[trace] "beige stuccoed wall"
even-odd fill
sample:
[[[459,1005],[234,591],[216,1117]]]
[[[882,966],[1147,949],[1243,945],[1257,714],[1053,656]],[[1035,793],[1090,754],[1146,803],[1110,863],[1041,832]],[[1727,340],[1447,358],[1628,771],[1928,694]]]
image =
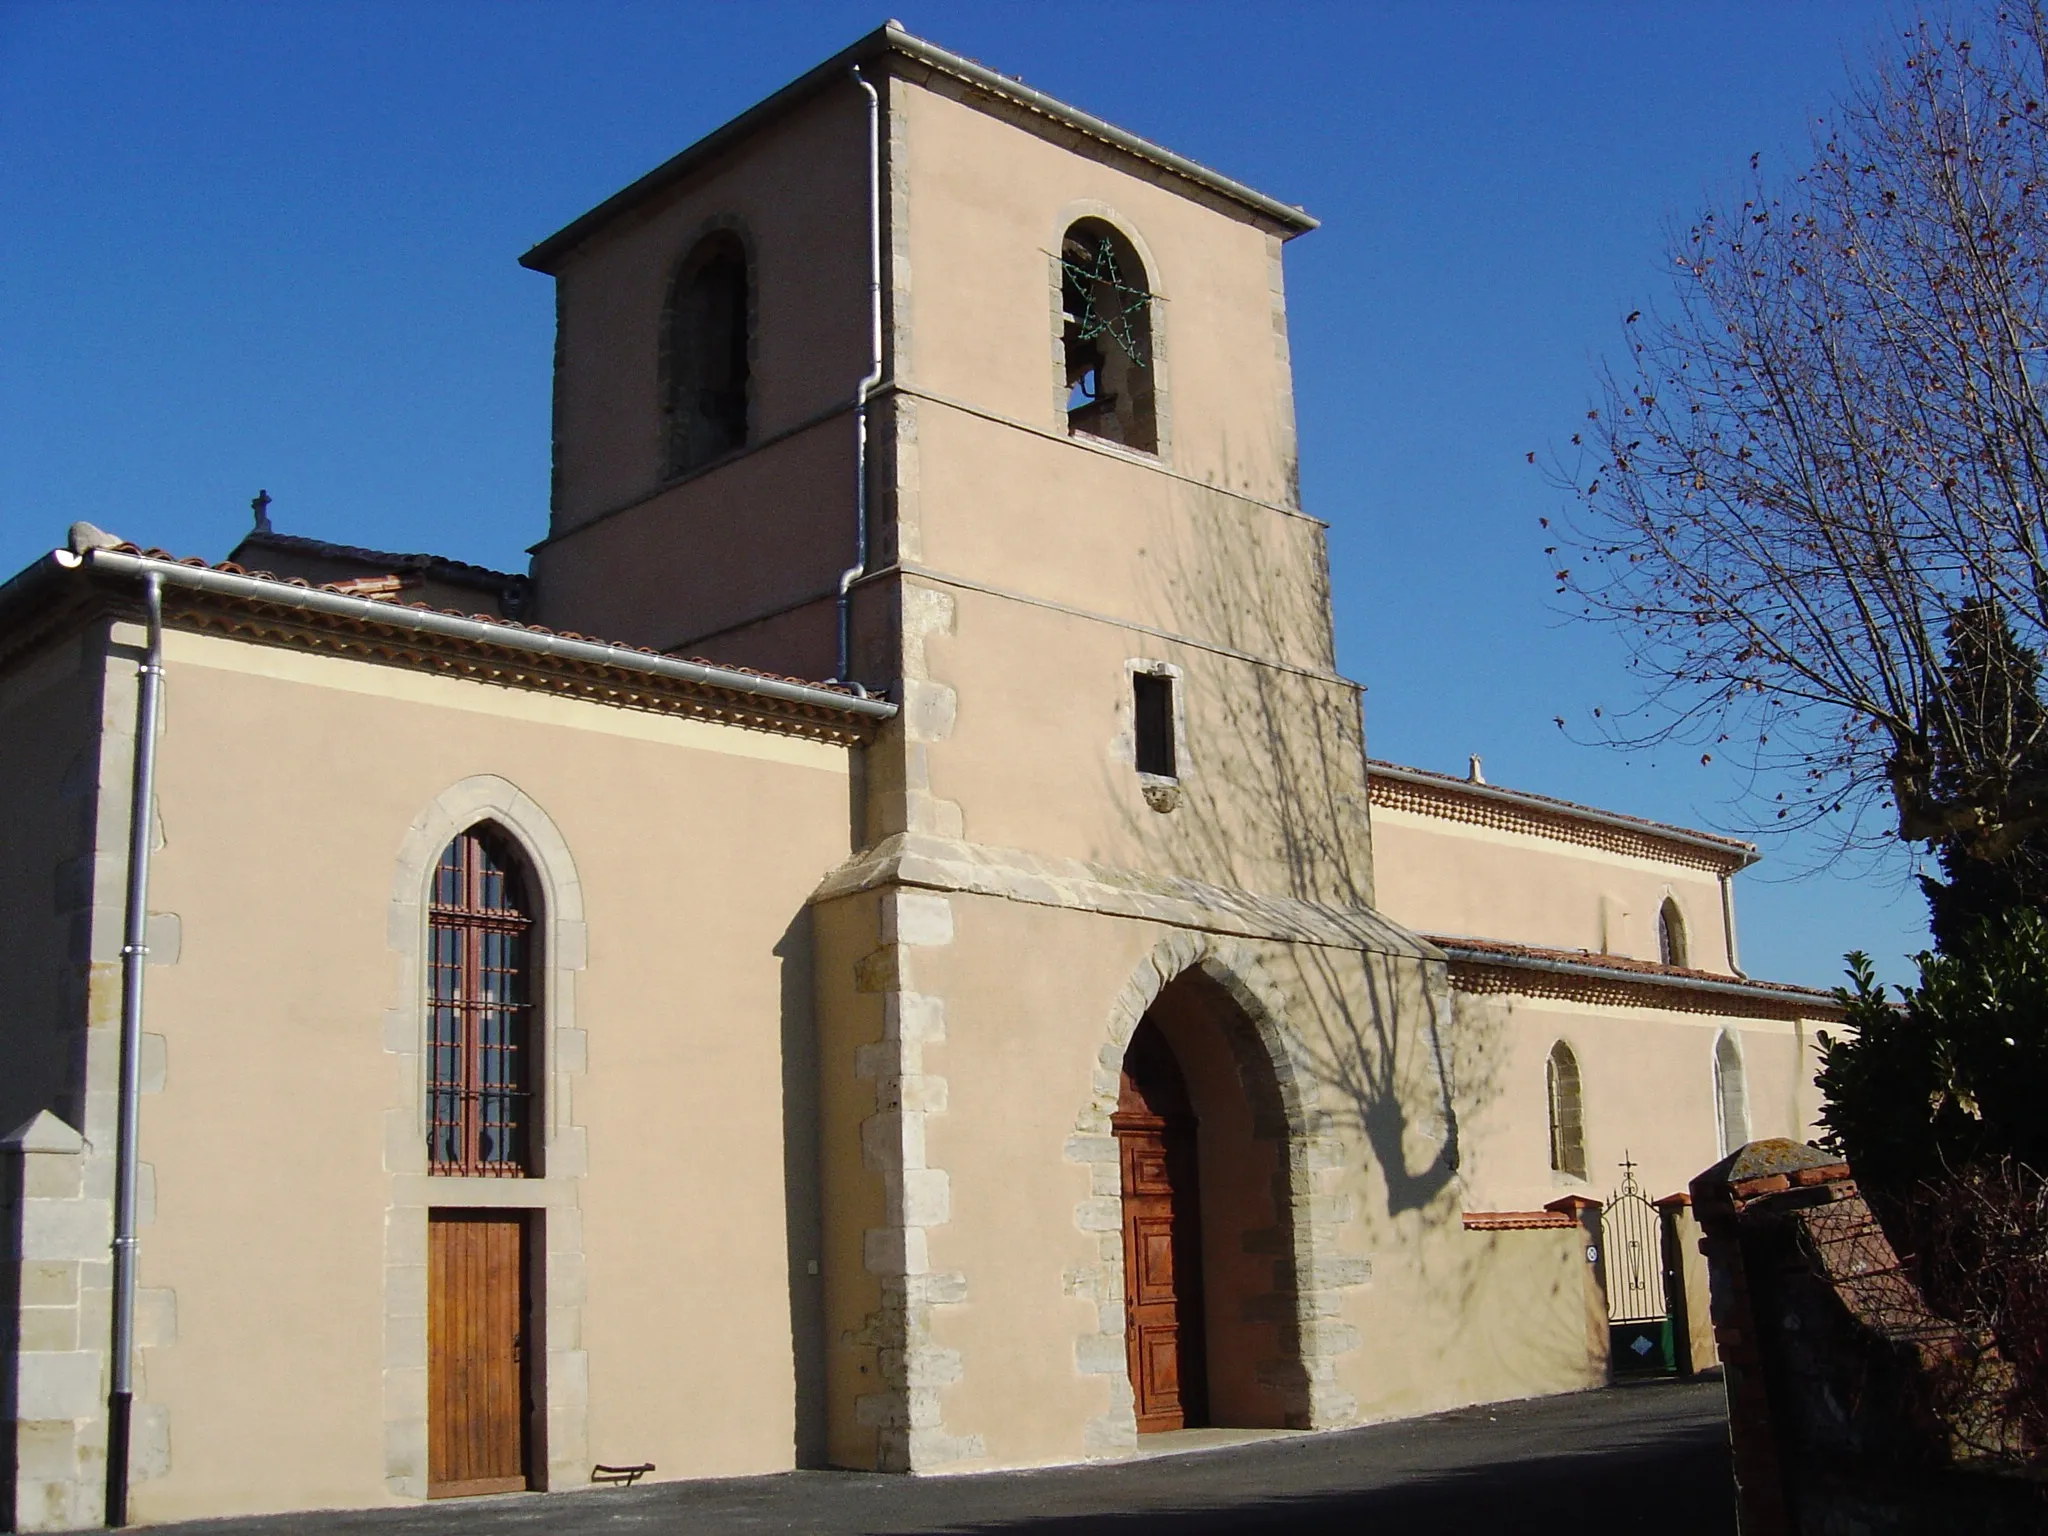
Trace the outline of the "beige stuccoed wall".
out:
[[[825,91],[557,262],[556,491],[550,538],[535,555],[540,620],[662,649],[830,591],[852,552],[853,391],[867,367],[866,100],[849,78],[842,89]],[[735,228],[747,246],[755,313],[751,355],[749,452],[665,486],[667,441],[661,382],[663,315],[676,268],[705,232]],[[788,654],[749,657],[806,676],[830,674],[830,614],[787,640]]]
[[[1636,1179],[1651,1200],[1686,1189],[1691,1178],[1722,1156],[1714,1090],[1714,1052],[1723,1030],[1733,1035],[1741,1050],[1747,1087],[1749,1138],[1784,1137],[1802,1142],[1819,1134],[1817,1020],[1684,1011],[1654,1006],[1456,993],[1460,1029],[1491,1032],[1504,1050],[1465,1124],[1466,1181],[1473,1210],[1531,1210],[1573,1192],[1605,1201],[1621,1181],[1624,1154],[1637,1165]],[[1546,1061],[1559,1039],[1571,1046],[1581,1071],[1588,1177],[1583,1180],[1550,1170]]]
[[[1363,905],[1372,890],[1356,693],[1340,679],[1258,667],[1212,650],[1050,609],[934,584],[950,601],[952,624],[924,641],[926,665],[956,696],[949,717],[923,752],[930,793],[951,806],[952,834],[995,847],[1015,847],[1255,890]],[[1133,661],[1177,667],[1181,716],[1179,801],[1167,812],[1149,805],[1134,767],[1130,669]]]
[[[906,556],[927,568],[1008,592],[1108,615],[1293,665],[1328,671],[1332,665],[1323,561],[1323,529],[1315,520],[1187,482],[1140,456],[1066,435],[1062,417],[1024,427],[993,421],[937,402],[914,399],[919,484],[904,508]]]
[[[941,81],[922,86],[895,80],[891,93],[896,182],[894,332],[897,378],[913,393],[895,491],[902,556],[965,578],[1326,669],[1331,655],[1323,588],[1321,524],[1297,514],[1296,463],[1278,236],[1242,210],[1105,154],[1085,152],[954,99]],[[1082,216],[1102,217],[1127,233],[1147,262],[1162,442],[1156,456],[1068,437],[1060,346],[1058,239]]]
[[[846,755],[824,745],[176,632],[167,640],[167,708],[159,776],[163,838],[151,905],[179,915],[183,953],[150,977],[149,1028],[166,1040],[163,1092],[144,1101],[140,1147],[153,1175],[155,1217],[142,1233],[141,1284],[175,1304],[175,1332],[143,1355],[143,1404],[168,1413],[169,1466],[134,1493],[142,1520],[386,1502],[418,1492],[423,1467],[406,1464],[406,1404],[425,1401],[414,1316],[392,1291],[419,1285],[425,1202],[547,1205],[550,1476],[579,1484],[591,1461],[658,1463],[661,1477],[770,1471],[793,1464],[792,1274],[808,1262],[786,1233],[781,1079],[786,1010],[806,1005],[783,984],[790,932],[821,862],[846,844]],[[548,1178],[518,1182],[427,1179],[403,1034],[418,1008],[399,980],[407,934],[393,932],[395,866],[412,827],[452,785],[515,784],[526,821],[558,831],[583,919],[587,956],[560,930],[555,995],[576,1026],[551,1042]]]
[[[1542,947],[1585,950],[1654,961],[1658,959],[1657,919],[1666,897],[1679,904],[1691,967],[1730,972],[1720,881],[1713,872],[1517,832],[1464,824],[1379,805],[1372,811],[1377,896],[1383,911],[1417,931],[1446,936],[1483,938]]]
[[[1123,1043],[1149,998],[1170,978],[1213,965],[1261,1009],[1285,1058],[1260,1057],[1249,1015],[1240,1014],[1242,1055],[1291,1082],[1300,1101],[1263,1127],[1275,1155],[1285,1147],[1292,1259],[1307,1301],[1300,1356],[1282,1348],[1268,1312],[1280,1300],[1243,1294],[1291,1251],[1273,1229],[1246,1231],[1257,1252],[1211,1255],[1210,1351],[1239,1384],[1217,1395],[1221,1422],[1323,1427],[1594,1384],[1605,1366],[1578,1232],[1466,1233],[1460,1184],[1445,1160],[1444,1087],[1497,1044],[1448,1030],[1449,1001],[1421,963],[1305,944],[1236,939],[1035,901],[895,887],[834,897],[819,908],[833,1460],[842,1466],[964,1470],[1126,1454],[1135,1447],[1123,1355],[1120,1225],[1108,1111]],[[1180,1041],[1207,1106],[1206,1135],[1229,1139],[1258,1090],[1239,1080],[1240,1105],[1218,1102],[1220,1037]],[[1261,1395],[1242,1386],[1248,1355],[1272,1385]]]
[[[889,104],[896,119],[907,224],[899,238],[913,290],[907,313],[897,314],[901,376],[926,390],[1064,434],[1055,258],[1063,230],[1080,216],[1104,217],[1128,233],[1145,261],[1150,289],[1160,296],[1153,332],[1162,338],[1162,387],[1170,400],[1171,432],[1165,457],[1182,476],[1269,502],[1294,502],[1294,425],[1283,332],[1276,331],[1278,250],[1274,234],[1235,204],[1054,129],[1042,136],[1001,109],[980,110],[956,98],[956,84],[936,76],[921,83],[893,80]]]

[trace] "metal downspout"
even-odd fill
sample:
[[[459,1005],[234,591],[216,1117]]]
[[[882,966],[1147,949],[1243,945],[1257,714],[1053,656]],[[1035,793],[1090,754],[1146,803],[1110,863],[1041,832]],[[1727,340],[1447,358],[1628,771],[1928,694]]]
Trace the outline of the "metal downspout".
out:
[[[152,571],[145,578],[148,650],[139,671],[122,954],[122,995],[114,1221],[111,1360],[105,1510],[108,1527],[126,1526],[128,1510],[136,1238],[138,1103],[144,973],[147,962],[147,900],[154,813],[154,780],[162,662],[162,576]]]
[[[1746,975],[1741,968],[1739,960],[1731,873],[1723,872],[1720,876],[1720,881],[1727,961],[1730,970],[1738,976]]]
[[[851,76],[868,98],[868,164],[870,368],[857,385],[854,406],[856,429],[856,542],[854,563],[841,573],[838,584],[837,615],[837,668],[834,680],[866,694],[850,677],[850,591],[853,583],[866,574],[869,549],[869,495],[868,484],[869,426],[868,410],[870,393],[881,380],[883,367],[880,252],[879,95],[855,65]]]

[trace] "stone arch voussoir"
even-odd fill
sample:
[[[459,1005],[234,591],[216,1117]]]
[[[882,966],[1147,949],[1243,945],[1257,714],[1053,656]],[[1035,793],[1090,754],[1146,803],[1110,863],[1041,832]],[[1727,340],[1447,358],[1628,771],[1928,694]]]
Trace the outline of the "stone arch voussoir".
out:
[[[1133,970],[1111,1005],[1092,1080],[1092,1092],[1067,1141],[1066,1157],[1091,1168],[1090,1194],[1076,1205],[1076,1226],[1097,1241],[1097,1261],[1067,1274],[1067,1290],[1096,1304],[1095,1326],[1076,1339],[1076,1363],[1083,1373],[1110,1377],[1109,1409],[1086,1425],[1085,1449],[1095,1456],[1125,1454],[1136,1445],[1136,1425],[1124,1341],[1121,1170],[1112,1127],[1124,1052],[1148,1009],[1171,981],[1197,968],[1236,1003],[1252,1039],[1236,1041],[1240,1051],[1257,1056],[1277,1091],[1286,1145],[1284,1188],[1293,1248],[1293,1359],[1272,1362],[1271,1383],[1282,1393],[1289,1419],[1302,1427],[1322,1429],[1356,1421],[1358,1404],[1336,1381],[1335,1357],[1358,1347],[1356,1332],[1338,1320],[1342,1290],[1366,1280],[1365,1262],[1337,1251],[1344,1202],[1322,1188],[1325,1173],[1342,1167],[1343,1150],[1318,1108],[1311,1058],[1290,1025],[1287,999],[1250,946],[1234,939],[1175,929],[1164,935]]]

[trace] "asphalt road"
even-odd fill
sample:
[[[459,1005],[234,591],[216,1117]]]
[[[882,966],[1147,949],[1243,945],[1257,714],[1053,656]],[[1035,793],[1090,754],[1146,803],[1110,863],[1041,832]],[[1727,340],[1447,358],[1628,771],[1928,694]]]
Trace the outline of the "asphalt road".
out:
[[[772,1532],[881,1536],[947,1532],[1026,1536],[1219,1536],[1418,1531],[1434,1536],[1656,1533],[1660,1536],[1733,1536],[1736,1529],[1721,1386],[1709,1384],[1648,1383],[1565,1397],[1463,1410],[1431,1418],[1108,1465],[935,1478],[825,1472],[456,1501],[406,1509],[235,1519],[155,1528],[198,1536],[614,1536],[752,1536]]]

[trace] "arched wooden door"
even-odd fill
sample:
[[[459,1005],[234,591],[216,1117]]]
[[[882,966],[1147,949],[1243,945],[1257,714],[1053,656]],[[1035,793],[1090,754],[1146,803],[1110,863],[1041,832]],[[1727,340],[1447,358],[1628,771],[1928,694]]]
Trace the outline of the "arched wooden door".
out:
[[[1178,1064],[1158,1028],[1142,1022],[1126,1054],[1113,1128],[1120,1152],[1127,1352],[1139,1433],[1177,1429],[1206,1423],[1207,1402],[1195,1121]]]

